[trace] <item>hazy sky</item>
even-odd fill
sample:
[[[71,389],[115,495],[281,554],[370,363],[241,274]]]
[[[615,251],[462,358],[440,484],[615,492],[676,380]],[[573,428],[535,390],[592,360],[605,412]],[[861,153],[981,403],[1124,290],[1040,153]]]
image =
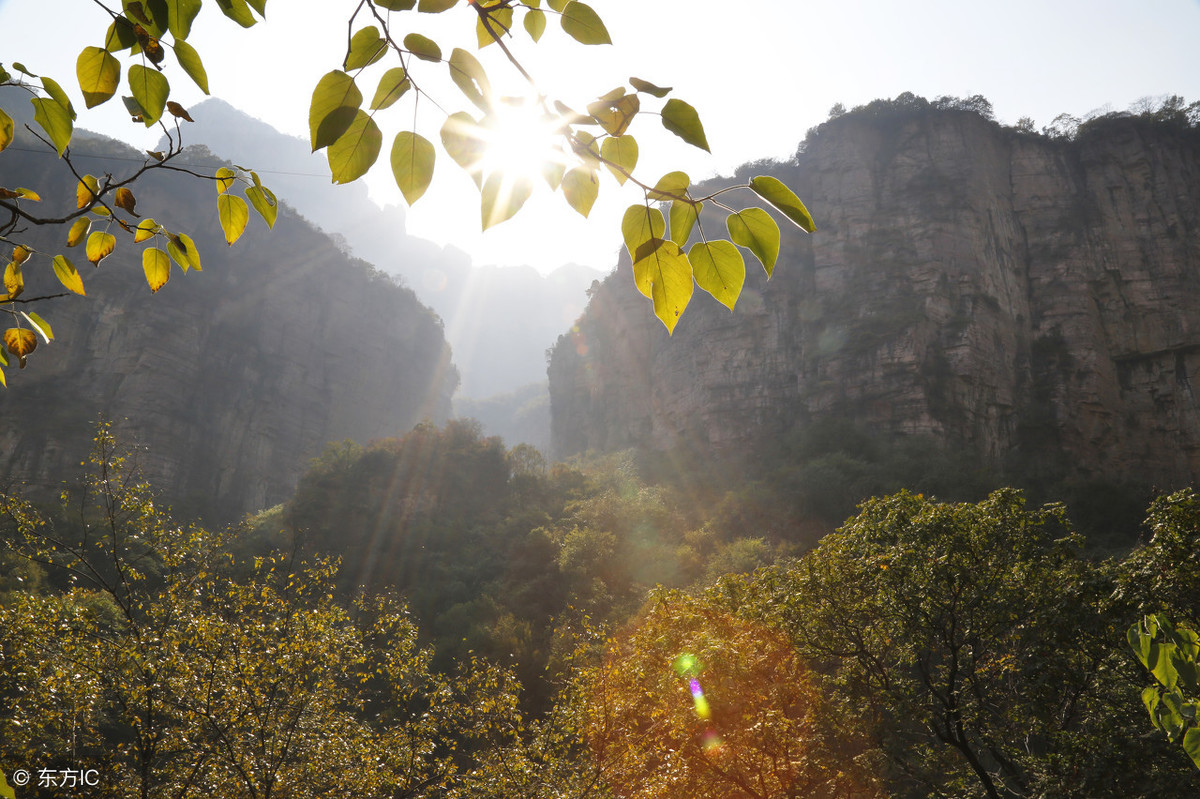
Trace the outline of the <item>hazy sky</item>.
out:
[[[1009,123],[1029,115],[1040,128],[1062,111],[1081,116],[1107,105],[1121,111],[1139,98],[1174,93],[1200,101],[1200,0],[1010,0],[1004,3],[963,0],[847,0],[812,2],[801,0],[591,0],[612,33],[614,47],[574,46],[553,24],[536,49],[521,35],[515,45],[546,92],[579,106],[635,75],[669,87],[699,110],[713,151],[712,157],[678,142],[650,118],[643,122],[642,159],[648,178],[679,167],[698,179],[762,157],[788,158],[809,127],[824,121],[834,102],[851,106],[909,91],[925,96],[982,94],[992,101],[998,120]],[[307,138],[307,117],[312,88],[323,73],[340,66],[354,0],[269,0],[267,22],[245,31],[226,21],[210,1],[190,38],[204,60],[213,94],[287,133]],[[408,212],[408,232],[465,249],[477,263],[531,264],[544,271],[571,260],[608,270],[619,246],[619,215],[636,197],[607,180],[589,220],[584,220],[543,187],[519,215],[482,235],[479,231],[478,194],[466,176],[443,156],[432,191]],[[73,78],[75,57],[84,46],[100,43],[108,16],[91,0],[0,0],[1,62],[23,61],[30,70],[58,78],[81,110],[82,99]],[[145,147],[160,135],[130,123],[116,99],[103,108],[81,113],[80,125]],[[366,180],[380,203],[403,203],[385,162],[391,135],[413,115],[411,106],[385,121],[385,152]],[[472,13],[463,5],[441,15],[402,14],[415,20],[412,29],[440,39],[445,25]],[[195,105],[203,96],[171,63],[172,89],[184,105]],[[440,126],[440,117],[428,103],[421,109],[421,125]],[[269,185],[270,164],[254,164]]]

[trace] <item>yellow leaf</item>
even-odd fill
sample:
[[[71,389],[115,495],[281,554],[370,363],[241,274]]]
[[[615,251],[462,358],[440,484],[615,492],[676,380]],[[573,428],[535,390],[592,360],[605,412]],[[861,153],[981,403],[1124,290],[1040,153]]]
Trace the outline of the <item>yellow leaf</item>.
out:
[[[153,218],[146,218],[139,222],[134,237],[134,243],[141,243],[151,238],[159,232],[159,227]]]
[[[81,243],[89,231],[91,226],[91,220],[85,217],[82,217],[74,222],[68,232],[67,243],[67,247],[74,247]]]
[[[145,250],[143,254],[143,266],[148,285],[155,293],[168,282],[170,274],[170,257],[161,250],[152,247]]]
[[[40,202],[41,200],[40,196],[34,191],[28,188],[18,187],[16,190],[19,195],[23,198],[31,201]]]
[[[101,231],[95,231],[89,236],[86,247],[87,259],[97,267],[100,261],[112,253],[116,245],[116,239],[114,235]]]
[[[63,255],[56,255],[51,262],[56,275],[64,287],[75,293],[82,295],[86,294],[81,277],[72,262]]]
[[[19,264],[25,262],[29,257],[32,251],[22,245],[18,245],[14,247],[12,259]]]
[[[5,289],[7,291],[9,300],[14,299],[22,293],[24,289],[23,275],[20,264],[15,261],[11,261],[6,267],[3,280]]]
[[[244,231],[249,219],[249,210],[245,201],[240,197],[228,194],[221,194],[218,198],[218,216],[228,245],[232,246],[241,236]]]
[[[36,334],[31,330],[19,328],[10,328],[4,332],[4,342],[8,352],[22,360],[36,349],[37,343]]]
[[[85,208],[97,198],[99,194],[99,184],[96,178],[90,175],[85,175],[80,181],[77,187],[76,193],[77,203],[77,209],[81,209]]]
[[[236,174],[233,170],[225,167],[220,167],[216,173],[216,189],[218,194],[222,195],[229,190],[233,186]]]
[[[122,209],[134,216],[139,216],[135,212],[136,201],[132,192],[127,188],[122,187],[117,189],[115,196],[115,204]]]

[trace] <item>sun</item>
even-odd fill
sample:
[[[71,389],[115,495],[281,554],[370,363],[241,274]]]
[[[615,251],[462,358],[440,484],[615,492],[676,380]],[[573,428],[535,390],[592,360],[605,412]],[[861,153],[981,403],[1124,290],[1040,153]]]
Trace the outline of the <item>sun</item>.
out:
[[[562,148],[563,138],[560,119],[547,113],[535,102],[524,100],[506,100],[498,101],[483,123],[484,148],[480,164],[485,175],[500,172],[509,180],[532,180],[543,174],[548,167],[565,164],[567,160]]]

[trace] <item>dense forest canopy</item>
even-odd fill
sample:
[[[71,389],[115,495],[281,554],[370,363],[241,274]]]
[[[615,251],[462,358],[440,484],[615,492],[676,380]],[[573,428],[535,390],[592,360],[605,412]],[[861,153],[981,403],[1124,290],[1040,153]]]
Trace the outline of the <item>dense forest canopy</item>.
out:
[[[549,465],[536,450],[483,437],[473,422],[459,420],[371,444],[333,444],[312,464],[291,500],[223,533],[174,520],[102,426],[85,480],[50,508],[5,495],[0,762],[57,769],[91,767],[101,776],[100,796],[680,796],[1035,796],[1124,797],[1200,789],[1200,773],[1165,735],[1150,734],[1142,698],[1149,677],[1126,641],[1125,631],[1148,613],[1197,619],[1200,500],[1188,490],[1154,500],[1135,547],[1107,557],[1091,551],[1063,505],[1030,506],[1018,490],[996,490],[976,502],[949,503],[906,491],[866,502],[836,532],[809,540],[794,508],[759,490],[762,516],[779,520],[754,538],[728,516],[734,495],[630,451],[591,462]]]

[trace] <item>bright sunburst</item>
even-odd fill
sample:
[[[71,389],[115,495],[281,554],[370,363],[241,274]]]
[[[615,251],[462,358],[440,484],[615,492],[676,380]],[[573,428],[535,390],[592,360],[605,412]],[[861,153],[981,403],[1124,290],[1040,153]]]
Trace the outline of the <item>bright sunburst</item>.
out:
[[[485,122],[485,149],[481,163],[484,173],[503,172],[508,180],[532,180],[540,175],[547,165],[565,161],[561,147],[562,136],[558,131],[560,121],[545,114],[534,102],[498,102],[494,111]]]

